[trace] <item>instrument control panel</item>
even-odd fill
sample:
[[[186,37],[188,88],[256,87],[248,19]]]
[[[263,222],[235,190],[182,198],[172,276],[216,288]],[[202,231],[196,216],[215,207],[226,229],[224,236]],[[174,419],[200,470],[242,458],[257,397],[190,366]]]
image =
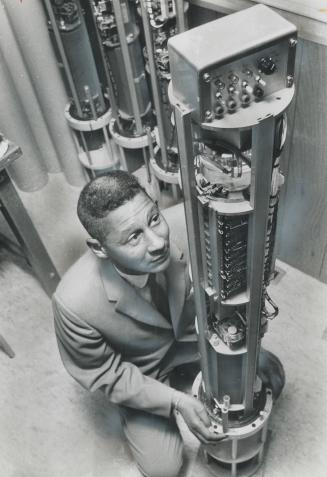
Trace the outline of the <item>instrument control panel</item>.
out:
[[[168,43],[172,76],[172,92],[175,102],[181,102],[192,110],[193,118],[196,122],[209,125],[213,122],[215,127],[227,128],[246,127],[250,124],[242,124],[242,119],[252,120],[249,109],[253,109],[254,123],[269,114],[275,115],[274,108],[280,112],[283,101],[288,104],[293,94],[295,51],[297,42],[296,27],[264,5],[256,6],[208,23],[171,38]],[[234,121],[236,116],[240,116],[241,122]]]
[[[247,108],[254,104],[264,100],[269,101],[279,101],[280,99],[278,92],[286,88],[293,86],[293,75],[288,74],[288,60],[289,40],[283,40],[282,42],[225,65],[220,65],[202,73],[201,96],[201,116],[203,122],[209,122],[215,119],[223,119],[226,114],[234,114],[241,108]]]

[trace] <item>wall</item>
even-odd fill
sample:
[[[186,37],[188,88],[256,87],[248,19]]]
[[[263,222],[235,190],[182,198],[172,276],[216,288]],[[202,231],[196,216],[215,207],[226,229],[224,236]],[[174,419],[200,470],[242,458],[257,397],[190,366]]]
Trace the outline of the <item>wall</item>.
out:
[[[284,159],[283,167],[287,177],[286,185],[283,192],[283,198],[279,224],[278,253],[280,258],[303,271],[327,283],[327,260],[326,256],[327,240],[327,164],[326,152],[327,142],[326,136],[327,126],[327,99],[325,79],[327,71],[327,47],[303,40],[299,45],[297,59],[297,94],[290,114],[291,124],[289,142]]]

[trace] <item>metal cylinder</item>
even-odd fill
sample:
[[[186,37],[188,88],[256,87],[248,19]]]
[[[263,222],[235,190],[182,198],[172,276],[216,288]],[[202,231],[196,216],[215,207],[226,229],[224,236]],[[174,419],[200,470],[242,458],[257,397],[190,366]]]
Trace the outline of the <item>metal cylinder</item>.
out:
[[[127,73],[123,62],[122,51],[119,42],[107,44],[105,50],[109,65],[110,65],[111,75],[120,115],[125,119],[131,119],[133,116],[133,109],[131,97],[129,89]],[[133,73],[133,79],[135,84],[140,112],[141,116],[145,115],[150,109],[150,98],[145,74],[141,48],[139,41],[139,30],[135,25],[134,32],[127,35],[127,40],[130,57],[132,59]]]
[[[81,119],[87,119],[94,116],[90,104],[89,95],[93,100],[98,117],[105,112],[106,107],[96,66],[89,38],[84,19],[78,0],[71,1],[52,2],[54,12],[62,43],[69,66],[69,73],[72,77],[76,94],[78,98],[82,111],[82,117],[76,110],[71,112],[77,117]]]
[[[241,404],[244,398],[245,380],[243,373],[246,357],[246,353],[234,354],[225,354],[221,352],[217,352],[212,348],[210,346],[209,351],[216,363],[215,367],[210,369],[209,372],[217,376],[212,376],[212,383],[216,382],[216,386],[212,390],[215,398],[222,402],[225,395],[229,395],[231,404]],[[222,341],[219,346],[224,347]]]

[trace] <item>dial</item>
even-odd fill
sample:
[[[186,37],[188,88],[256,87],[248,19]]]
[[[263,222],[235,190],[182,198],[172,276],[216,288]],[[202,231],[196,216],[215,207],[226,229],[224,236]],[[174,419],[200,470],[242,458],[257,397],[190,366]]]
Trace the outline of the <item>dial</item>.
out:
[[[258,64],[258,69],[263,73],[266,75],[270,75],[274,73],[276,70],[276,64],[272,58],[267,56],[268,57],[263,57],[259,59]]]

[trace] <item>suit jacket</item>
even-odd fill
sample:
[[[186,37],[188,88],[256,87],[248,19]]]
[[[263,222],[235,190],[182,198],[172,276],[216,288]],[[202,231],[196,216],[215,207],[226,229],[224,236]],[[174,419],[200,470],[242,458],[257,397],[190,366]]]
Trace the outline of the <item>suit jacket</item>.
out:
[[[162,382],[175,366],[198,359],[198,353],[193,323],[195,317],[193,299],[189,296],[190,286],[186,260],[183,254],[175,244],[171,242],[171,262],[166,272],[167,293],[171,318],[165,317],[139,294],[136,289],[121,277],[109,260],[99,259],[90,251],[80,258],[64,276],[53,297],[53,306],[57,339],[62,360],[68,372],[82,385],[91,391],[102,390],[112,402],[166,416],[170,415],[174,390]]]

